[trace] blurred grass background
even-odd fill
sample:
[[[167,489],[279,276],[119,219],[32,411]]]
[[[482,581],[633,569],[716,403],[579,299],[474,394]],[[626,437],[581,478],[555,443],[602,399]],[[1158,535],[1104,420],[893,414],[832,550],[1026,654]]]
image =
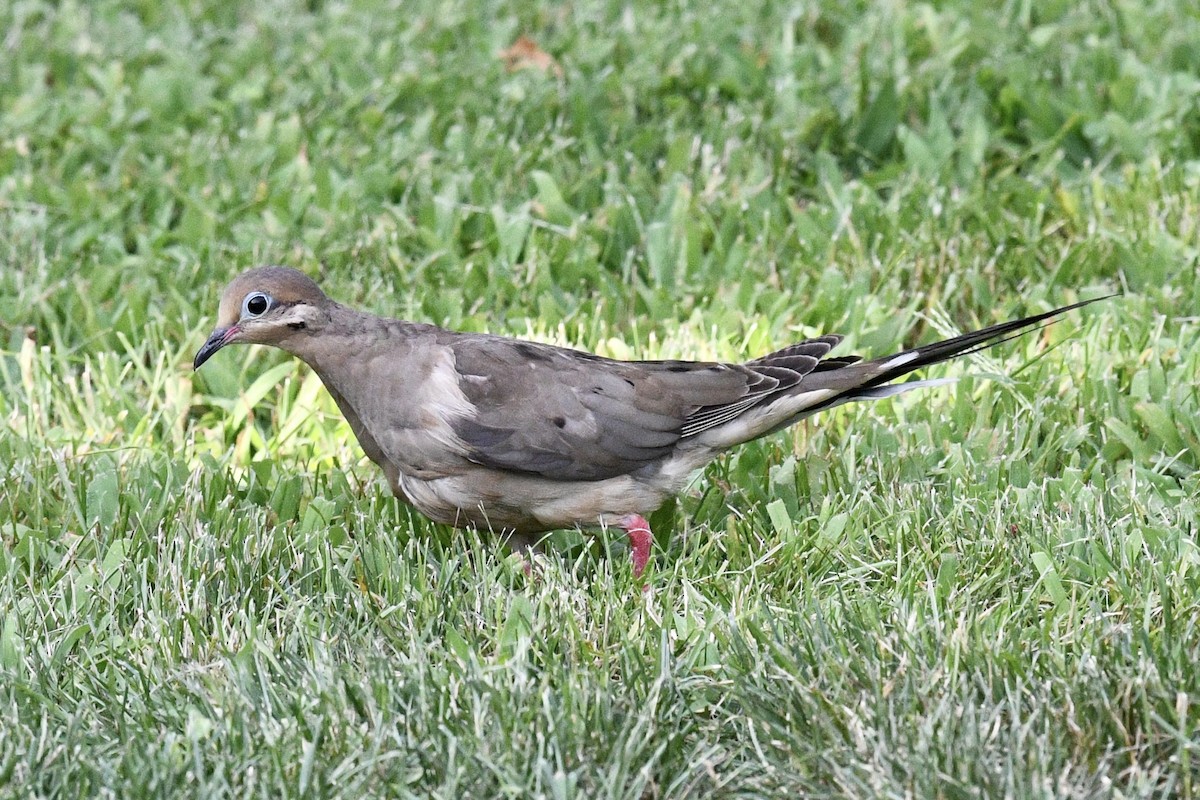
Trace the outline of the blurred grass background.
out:
[[[1193,797],[1197,778],[1197,511],[1200,426],[1197,271],[1200,247],[1200,10],[1191,2],[736,3],[152,2],[10,0],[0,5],[0,780],[12,796],[865,797]],[[1112,290],[1122,295],[943,374],[965,376],[954,388],[833,412],[726,457],[660,523],[649,595],[638,592],[619,542],[563,533],[533,582],[487,538],[434,526],[392,501],[313,375],[276,352],[236,348],[193,376],[189,360],[211,327],[221,286],[245,266],[283,262],[317,276],[331,296],[384,314],[571,344],[618,357],[749,358],[808,334],[845,332],[845,351],[874,354]]]

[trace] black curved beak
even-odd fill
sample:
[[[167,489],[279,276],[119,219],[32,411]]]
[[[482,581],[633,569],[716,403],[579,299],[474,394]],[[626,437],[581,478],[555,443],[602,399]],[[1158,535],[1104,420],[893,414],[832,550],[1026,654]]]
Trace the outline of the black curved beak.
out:
[[[193,363],[193,369],[196,370],[228,342],[231,337],[236,331],[235,327],[219,328],[214,331],[196,354]]]

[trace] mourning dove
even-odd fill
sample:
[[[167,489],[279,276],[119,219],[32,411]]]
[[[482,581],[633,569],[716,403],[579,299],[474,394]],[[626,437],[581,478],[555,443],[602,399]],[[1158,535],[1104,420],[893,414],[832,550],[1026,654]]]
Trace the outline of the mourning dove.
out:
[[[1090,301],[1085,301],[869,361],[853,356],[828,356],[843,337],[831,334],[803,341],[743,364],[672,361],[618,361],[571,349],[491,335],[459,333],[431,325],[379,317],[333,302],[307,275],[290,268],[269,266],[249,270],[231,282],[220,299],[217,327],[194,357],[196,370],[226,344],[253,343],[276,346],[304,361],[317,373],[349,423],[365,454],[382,468],[395,494],[435,521],[459,527],[472,526],[507,534],[517,546],[528,546],[535,534],[561,528],[617,526],[629,534],[634,574],[640,576],[650,556],[651,532],[645,517],[685,487],[694,473],[728,449],[786,427],[819,411],[852,401],[887,397],[946,380],[893,381],[917,369],[991,346]]]

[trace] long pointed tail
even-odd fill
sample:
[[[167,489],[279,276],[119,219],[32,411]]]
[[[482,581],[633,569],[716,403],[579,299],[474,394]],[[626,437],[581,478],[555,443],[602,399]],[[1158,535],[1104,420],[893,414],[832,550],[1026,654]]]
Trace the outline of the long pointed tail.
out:
[[[898,354],[843,368],[845,378],[850,378],[857,371],[860,383],[847,387],[836,396],[806,411],[812,412],[853,400],[887,397],[917,388],[948,383],[947,379],[931,379],[895,384],[895,380],[924,367],[989,349],[1047,325],[1066,312],[1115,296],[1111,294],[1060,307],[1050,311],[998,324],[948,339],[911,349]]]
[[[922,368],[990,348],[1035,329],[1072,310],[1114,295],[1108,295],[992,326],[882,358],[865,361],[856,356],[825,357],[842,339],[834,334],[801,342],[736,367],[756,375],[761,387],[732,402],[699,407],[687,420],[682,435],[703,437],[710,446],[724,448],[779,430],[822,410],[853,401],[889,397],[919,388],[950,383],[953,379],[926,379],[895,383],[897,379]]]
[[[881,366],[892,365],[867,385],[876,387],[923,367],[991,348],[1050,323],[1057,317],[1067,312],[1113,296],[1107,296],[1081,301],[1046,312],[1019,319],[993,325],[983,329],[906,351],[898,355],[878,360]]]

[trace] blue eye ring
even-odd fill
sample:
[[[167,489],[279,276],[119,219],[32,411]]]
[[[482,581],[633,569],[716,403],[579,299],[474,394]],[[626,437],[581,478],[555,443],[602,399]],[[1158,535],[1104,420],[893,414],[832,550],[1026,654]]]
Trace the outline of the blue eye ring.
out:
[[[241,317],[244,319],[251,319],[260,317],[271,309],[274,305],[273,299],[267,294],[263,292],[252,292],[245,297],[242,304]]]

